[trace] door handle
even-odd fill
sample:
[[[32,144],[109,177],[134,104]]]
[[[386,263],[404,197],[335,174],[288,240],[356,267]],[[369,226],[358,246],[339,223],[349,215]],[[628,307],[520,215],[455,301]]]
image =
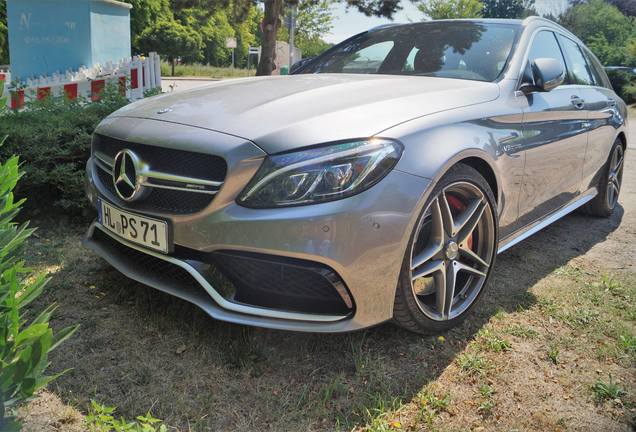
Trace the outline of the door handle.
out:
[[[576,96],[572,96],[571,99],[571,103],[575,108],[580,110],[584,108],[585,104],[585,100],[580,97]]]

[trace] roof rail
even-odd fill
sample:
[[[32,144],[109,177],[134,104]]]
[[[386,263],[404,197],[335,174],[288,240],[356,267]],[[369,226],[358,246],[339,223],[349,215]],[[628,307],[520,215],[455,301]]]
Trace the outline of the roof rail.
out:
[[[580,39],[570,31],[561,25],[549,19],[539,16],[529,16],[523,20],[522,25],[526,25],[529,23],[538,21],[543,22],[547,24],[557,28],[563,32],[567,34],[573,38],[580,41]]]

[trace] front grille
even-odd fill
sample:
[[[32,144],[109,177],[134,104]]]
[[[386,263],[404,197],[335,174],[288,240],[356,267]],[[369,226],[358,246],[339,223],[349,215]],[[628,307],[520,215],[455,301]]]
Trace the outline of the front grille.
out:
[[[230,252],[216,252],[211,254],[212,261],[234,285],[236,290],[235,299],[243,303],[264,307],[311,313],[348,314],[353,310],[352,298],[340,277],[331,269],[320,264],[303,260],[248,253]]]
[[[227,167],[223,158],[213,155],[155,146],[116,139],[95,133],[93,140],[93,151],[99,151],[113,158],[123,149],[129,149],[133,151],[145,162],[152,166],[154,170],[168,172],[178,175],[214,181],[224,181],[226,174]]]
[[[123,149],[132,150],[142,160],[154,170],[180,176],[189,177],[207,181],[224,182],[227,170],[227,166],[223,158],[213,155],[160,147],[120,140],[101,135],[95,134],[93,138],[93,154],[98,152],[112,159]],[[132,210],[176,214],[191,214],[202,210],[213,201],[215,195],[193,191],[169,189],[151,186],[149,194],[139,201],[127,202],[118,199],[113,182],[112,173],[96,163],[95,168],[101,189],[108,192],[118,205]],[[153,181],[154,184],[162,184],[158,181]]]

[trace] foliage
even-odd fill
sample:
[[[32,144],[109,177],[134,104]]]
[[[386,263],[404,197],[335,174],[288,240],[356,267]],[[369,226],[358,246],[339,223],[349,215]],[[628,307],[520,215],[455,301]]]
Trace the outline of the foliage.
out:
[[[632,0],[609,0],[609,3],[617,7],[624,15],[634,17],[636,16],[636,1]]]
[[[163,55],[167,56],[169,61],[174,65],[177,58],[181,56],[185,57],[196,58],[199,56],[203,43],[201,35],[191,27],[185,26],[174,20],[167,20],[158,22],[152,26],[145,29],[139,37],[139,44],[142,50],[146,52],[155,51]]]
[[[167,427],[163,424],[161,420],[154,418],[150,412],[143,416],[138,416],[135,421],[130,421],[120,417],[118,421],[113,415],[117,408],[101,405],[93,400],[86,419],[87,425],[89,432],[167,432]]]
[[[169,0],[122,0],[132,5],[131,14],[131,26],[132,46],[133,52],[141,52],[139,41],[140,36],[145,29],[157,22],[171,17],[170,3]]]
[[[608,382],[599,379],[592,385],[591,389],[594,400],[599,404],[604,402],[608,400],[615,400],[619,399],[626,394],[625,390],[616,383],[610,373]]]
[[[636,39],[636,25],[633,18],[625,16],[614,6],[602,0],[591,0],[586,3],[578,5],[570,9],[560,18],[560,22],[581,39],[596,55],[604,65],[625,65],[632,64],[636,66],[636,57],[631,54],[627,47]]]
[[[426,0],[425,2],[421,3],[417,6],[420,11],[429,17],[434,20],[439,19],[468,18],[481,17],[484,4],[479,0]]]
[[[560,23],[566,27],[580,38],[594,53],[605,66],[636,66],[636,18],[623,14],[617,6],[624,6],[620,1],[613,2],[616,6],[602,0],[591,0],[577,4],[566,11],[559,19]],[[626,102],[630,103],[636,101],[636,77],[629,73],[612,71],[608,74],[615,90]]]
[[[520,18],[528,14],[530,10],[532,10],[534,4],[534,0],[483,0],[484,6],[483,13],[483,17],[488,18]]]
[[[9,62],[8,47],[8,37],[7,20],[6,5],[6,1],[0,1],[0,64],[6,64]]]
[[[4,431],[19,430],[19,424],[14,417],[16,406],[27,400],[59,375],[47,376],[44,371],[49,367],[48,354],[76,331],[77,327],[68,327],[54,333],[49,324],[50,317],[56,308],[55,304],[48,306],[25,326],[24,308],[40,296],[47,282],[45,275],[32,275],[24,265],[23,256],[25,241],[35,230],[28,228],[28,223],[18,224],[13,222],[24,200],[15,201],[13,192],[21,175],[17,156],[12,156],[0,165],[0,430]]]
[[[225,67],[220,67],[205,65],[198,63],[193,63],[191,64],[178,64],[175,68],[175,77],[201,77],[224,78],[230,78],[254,76],[255,72],[255,64],[252,63],[250,70],[244,69]],[[162,62],[161,65],[162,76],[166,77],[171,75],[171,67],[167,62]],[[175,84],[178,89],[179,83],[177,80]]]
[[[332,7],[334,2],[333,0],[317,0],[316,2],[310,1],[299,2],[297,11],[295,43],[297,47],[301,50],[303,57],[315,57],[328,49],[332,45],[321,39],[325,34],[330,32],[333,27],[334,16]],[[288,28],[282,27],[277,35],[278,40],[286,41],[290,38]],[[285,15],[290,13],[289,7],[284,11]]]
[[[91,134],[99,122],[109,114],[127,103],[126,99],[114,88],[106,88],[100,101],[84,105],[81,101],[68,101],[61,98],[52,98],[42,101],[29,102],[27,110],[0,115],[0,130],[9,135],[4,145],[0,147],[0,159],[6,159],[13,154],[20,154],[25,164],[25,174],[17,189],[17,196],[28,196],[27,209],[31,211],[45,210],[49,212],[56,210],[76,215],[88,207],[83,187],[85,165],[90,153]]]
[[[633,73],[630,73],[622,71],[609,71],[608,74],[612,85],[617,94],[628,104],[636,103],[636,78]]]

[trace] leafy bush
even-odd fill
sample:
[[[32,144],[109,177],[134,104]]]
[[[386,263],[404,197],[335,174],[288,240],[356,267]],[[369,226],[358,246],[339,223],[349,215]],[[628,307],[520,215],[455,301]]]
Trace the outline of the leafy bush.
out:
[[[0,430],[5,432],[19,430],[20,426],[14,417],[16,406],[30,398],[36,392],[58,376],[47,376],[43,374],[49,365],[47,354],[73,334],[77,327],[68,327],[55,333],[49,326],[49,320],[55,309],[55,304],[46,308],[26,326],[22,310],[41,294],[47,282],[45,275],[32,275],[24,265],[23,252],[25,241],[33,232],[26,223],[19,225],[12,221],[18,213],[24,200],[14,201],[13,191],[20,177],[18,157],[12,157],[0,166]]]
[[[154,418],[149,411],[145,416],[138,416],[135,421],[129,421],[123,418],[117,420],[113,415],[116,409],[113,407],[108,407],[100,404],[92,400],[88,415],[87,414],[86,420],[89,432],[167,432],[167,427],[162,424],[161,420]]]
[[[26,209],[30,212],[42,209],[54,209],[76,214],[87,208],[88,203],[84,196],[83,185],[85,164],[90,152],[91,134],[99,122],[109,114],[127,103],[126,99],[114,88],[105,89],[102,99],[98,102],[87,104],[82,101],[70,101],[63,98],[49,98],[45,100],[31,102],[25,111],[0,113],[0,134],[9,136],[4,145],[0,147],[0,160],[5,160],[14,154],[19,154],[22,161],[26,162],[25,175],[16,191],[16,195],[29,198]]]
[[[636,76],[632,73],[620,71],[609,71],[608,76],[616,93],[628,104],[636,102]]]

